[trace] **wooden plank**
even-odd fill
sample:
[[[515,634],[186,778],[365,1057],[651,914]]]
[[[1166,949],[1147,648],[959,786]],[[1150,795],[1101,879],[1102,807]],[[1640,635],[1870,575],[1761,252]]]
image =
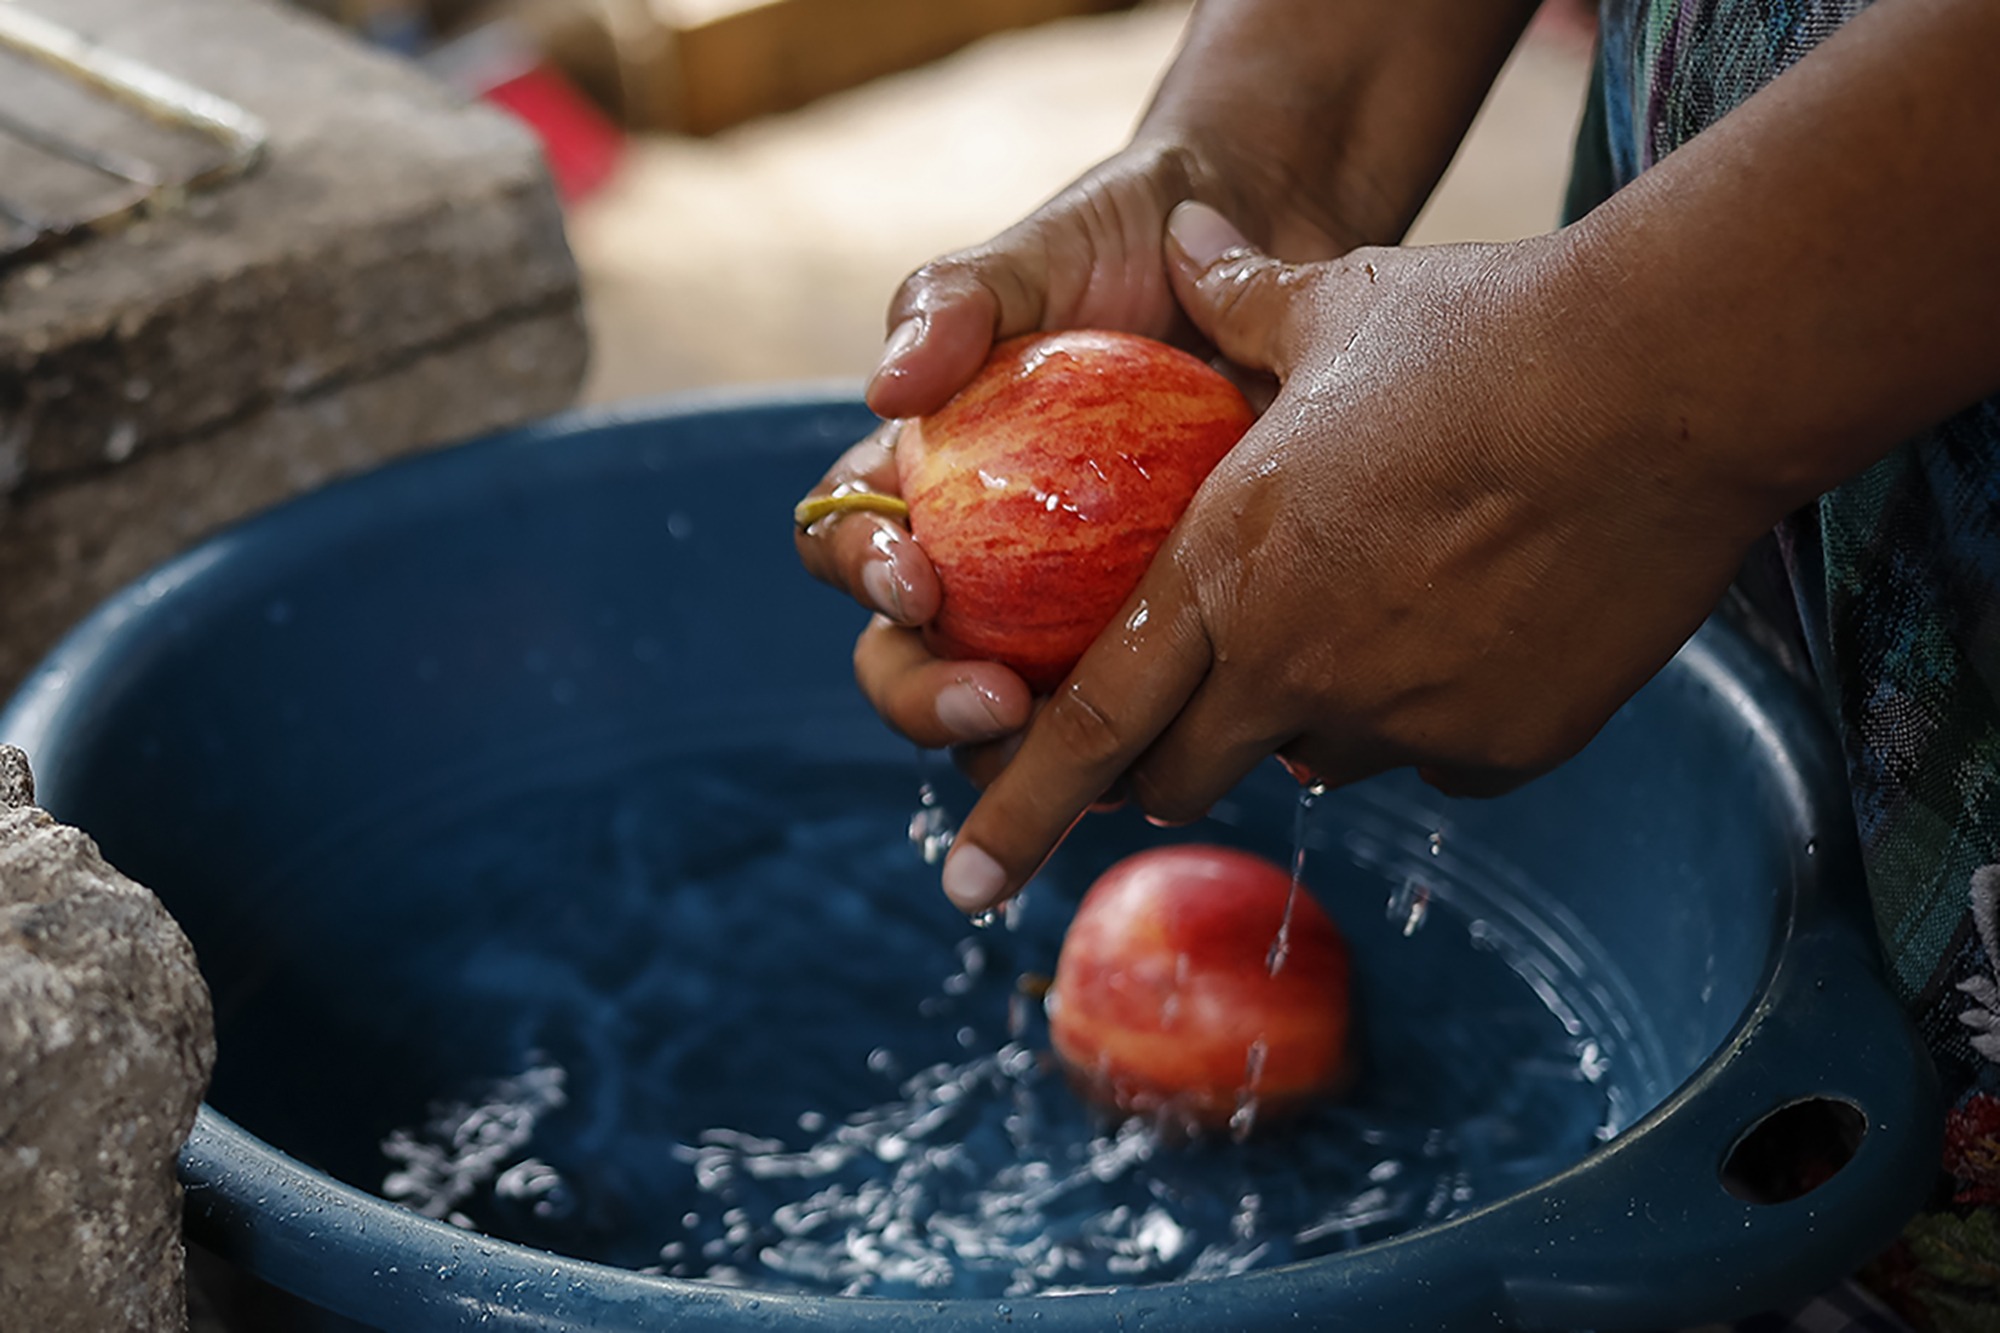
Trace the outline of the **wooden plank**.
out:
[[[602,0],[590,6],[543,0],[524,11],[552,57],[632,128],[708,134],[762,115],[791,110],[832,93],[936,59],[992,33],[1075,15],[1129,7],[1133,0]]]

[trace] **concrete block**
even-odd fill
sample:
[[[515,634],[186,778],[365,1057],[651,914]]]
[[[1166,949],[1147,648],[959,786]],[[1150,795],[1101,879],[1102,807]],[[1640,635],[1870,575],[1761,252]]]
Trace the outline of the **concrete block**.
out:
[[[310,485],[411,450],[546,413],[573,400],[586,361],[576,273],[539,148],[524,129],[491,108],[465,101],[404,62],[368,49],[325,21],[263,0],[26,0],[49,17],[242,106],[268,125],[269,151],[257,172],[116,234],[90,239],[0,277],[0,692],[113,582],[236,517]]]

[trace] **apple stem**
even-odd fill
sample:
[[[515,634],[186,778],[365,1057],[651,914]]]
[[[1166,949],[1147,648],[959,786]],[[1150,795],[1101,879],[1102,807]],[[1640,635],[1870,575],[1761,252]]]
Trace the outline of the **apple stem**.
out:
[[[907,520],[909,508],[906,502],[897,497],[867,491],[851,490],[827,495],[810,496],[795,505],[794,517],[796,526],[804,530],[828,516],[858,511],[876,513],[901,521]]]

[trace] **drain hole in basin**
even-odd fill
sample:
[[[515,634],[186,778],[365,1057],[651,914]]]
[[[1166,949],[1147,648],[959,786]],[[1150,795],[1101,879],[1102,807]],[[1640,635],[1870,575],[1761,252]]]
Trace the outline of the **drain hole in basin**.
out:
[[[1853,1158],[1868,1128],[1864,1113],[1852,1103],[1837,1098],[1812,1097],[1790,1103],[1767,1114],[1741,1135],[1721,1167],[1721,1184],[1734,1197],[1757,1204],[1780,1204],[1812,1192],[1840,1171]]]

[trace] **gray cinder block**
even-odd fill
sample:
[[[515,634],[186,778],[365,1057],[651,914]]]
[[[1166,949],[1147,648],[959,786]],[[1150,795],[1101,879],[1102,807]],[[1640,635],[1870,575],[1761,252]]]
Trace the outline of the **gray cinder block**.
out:
[[[547,414],[573,400],[587,358],[576,274],[553,191],[533,136],[494,109],[462,99],[405,62],[368,49],[322,20],[260,0],[26,0],[46,16],[238,104],[264,121],[271,139],[260,169],[177,210],[0,274],[0,693],[4,693],[69,624],[117,586],[223,524],[292,493],[413,450]]]

